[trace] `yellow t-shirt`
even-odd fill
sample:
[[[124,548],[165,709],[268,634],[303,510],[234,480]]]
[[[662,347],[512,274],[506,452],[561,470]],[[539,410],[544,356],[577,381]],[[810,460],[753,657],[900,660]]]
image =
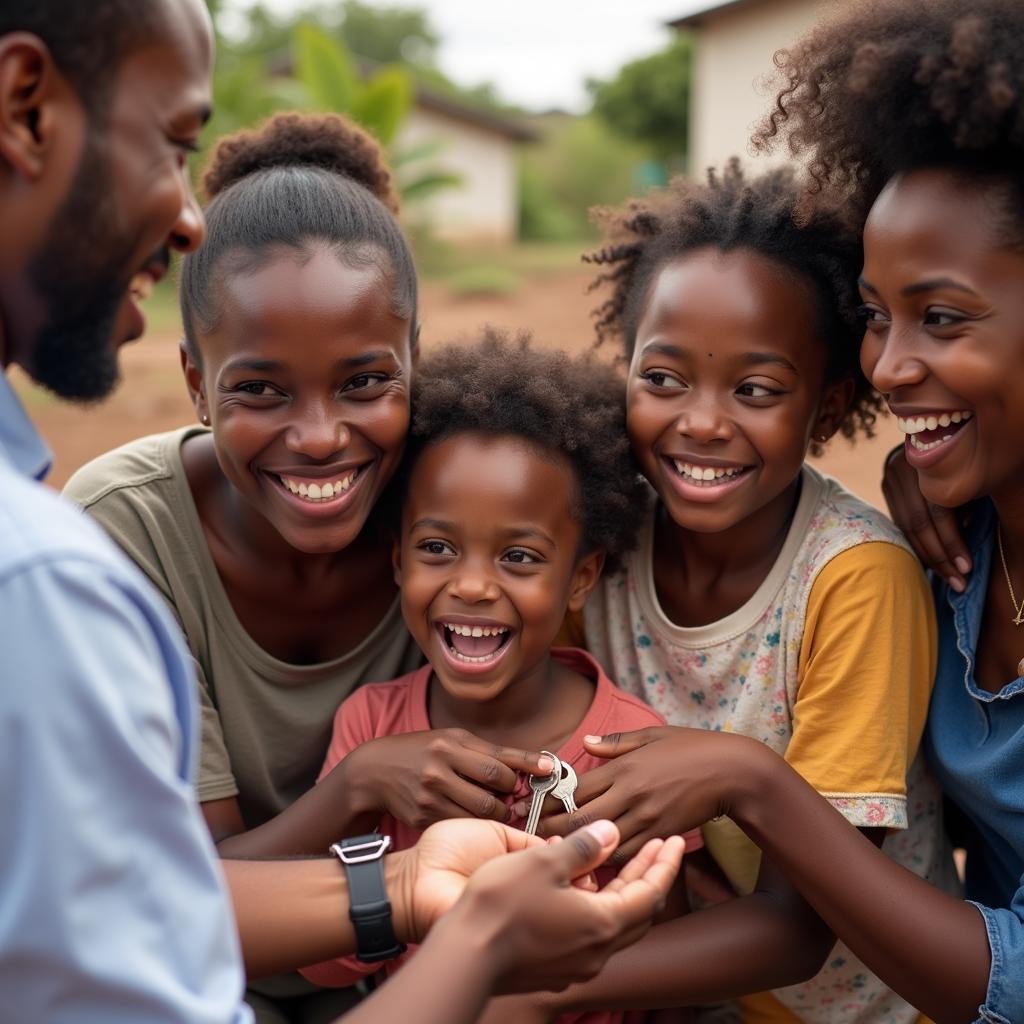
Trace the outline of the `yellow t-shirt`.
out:
[[[700,627],[677,627],[660,608],[654,583],[654,510],[623,570],[600,582],[583,613],[586,645],[622,687],[642,696],[673,725],[737,732],[761,740],[784,757],[855,825],[893,830],[882,847],[892,858],[952,889],[956,880],[941,827],[939,792],[915,759],[923,729],[934,675],[936,636],[932,599],[920,567],[901,534],[885,517],[812,469],[805,466],[794,519],[775,565],[749,602],[723,619]],[[840,944],[815,980],[751,1000],[749,1022],[801,1020],[810,1024],[916,1024],[919,1015]],[[752,889],[759,865],[759,851],[727,819],[704,827],[707,847],[740,891]]]

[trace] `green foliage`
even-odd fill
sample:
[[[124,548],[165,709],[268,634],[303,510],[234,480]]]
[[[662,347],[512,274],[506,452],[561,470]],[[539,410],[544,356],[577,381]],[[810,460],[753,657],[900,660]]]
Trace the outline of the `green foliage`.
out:
[[[294,28],[292,39],[293,71],[296,78],[307,90],[310,106],[323,111],[352,112],[360,87],[359,77],[353,62],[347,51],[339,41],[314,24],[303,21]]]
[[[451,274],[448,279],[449,290],[456,298],[496,298],[509,297],[517,293],[524,283],[519,276],[504,268],[496,266],[479,265],[473,267],[469,267]]]
[[[355,120],[372,130],[375,136],[383,143],[390,143],[394,138],[398,129],[413,106],[413,85],[410,77],[403,69],[396,67],[384,67],[367,79],[354,97],[350,111]]]
[[[412,108],[415,88],[410,69],[398,64],[384,65],[364,74],[338,34],[310,21],[281,22],[260,4],[248,11],[248,32],[239,42],[221,44],[214,80],[215,118],[205,137],[209,146],[226,133],[253,126],[281,109],[332,111],[345,114],[362,125],[389,150],[389,160],[395,172],[396,183],[405,203],[415,203],[441,190],[461,185],[461,179],[437,166],[438,146],[418,146],[406,153],[393,145],[397,132]],[[401,30],[431,38],[422,12],[394,9],[375,11],[353,1],[332,7],[357,17],[365,30],[370,14],[380,14],[383,24],[406,26]],[[328,8],[323,4],[303,9],[326,14]],[[205,160],[205,154],[194,162],[198,168]]]
[[[649,145],[654,153],[663,159],[680,158],[686,154],[689,128],[688,117],[693,48],[690,38],[681,33],[662,51],[623,66],[616,77],[607,81],[592,81],[587,84],[593,98],[593,110],[618,134]]]
[[[543,136],[543,142],[524,151],[520,169],[520,229],[523,240],[567,241],[592,239],[596,234],[589,222],[588,211],[593,206],[617,204],[638,190],[637,173],[651,154],[643,147],[615,136],[603,121],[594,116],[547,115],[536,122]]]
[[[355,0],[348,0],[342,7],[341,38],[352,51],[362,57],[381,63],[402,63],[417,67],[434,68],[440,39],[431,26],[426,12],[419,8],[397,7],[373,5]]]

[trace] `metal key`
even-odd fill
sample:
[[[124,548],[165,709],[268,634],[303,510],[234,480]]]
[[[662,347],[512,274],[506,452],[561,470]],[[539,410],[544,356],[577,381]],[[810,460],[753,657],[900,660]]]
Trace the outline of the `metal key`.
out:
[[[552,795],[561,800],[567,813],[575,813],[578,809],[574,799],[574,794],[578,785],[578,778],[573,768],[566,762],[561,762],[562,776],[552,791]]]
[[[554,765],[552,772],[545,776],[530,775],[528,782],[533,794],[525,829],[528,834],[536,834],[545,798],[559,783],[562,777],[562,762],[554,755],[547,751],[540,751],[544,755],[550,757]]]

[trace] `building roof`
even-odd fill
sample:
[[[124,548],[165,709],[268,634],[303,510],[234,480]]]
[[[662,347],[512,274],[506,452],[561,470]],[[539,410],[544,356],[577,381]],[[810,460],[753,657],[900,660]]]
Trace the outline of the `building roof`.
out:
[[[537,142],[542,137],[539,133],[518,119],[498,112],[494,112],[453,95],[449,95],[437,88],[417,80],[413,72],[412,77],[414,106],[421,108],[500,136],[512,142],[524,143]],[[268,69],[272,75],[292,75],[293,64],[290,52],[284,51],[269,60]],[[356,58],[359,74],[368,78],[380,63],[368,59]]]
[[[537,132],[511,117],[489,111],[461,100],[419,83],[414,84],[416,106],[421,108],[472,126],[501,136],[513,142],[537,142],[540,136]]]
[[[713,0],[704,3],[695,11],[689,14],[667,22],[668,26],[677,29],[699,27],[708,15],[715,14],[727,8],[738,7],[749,0]]]

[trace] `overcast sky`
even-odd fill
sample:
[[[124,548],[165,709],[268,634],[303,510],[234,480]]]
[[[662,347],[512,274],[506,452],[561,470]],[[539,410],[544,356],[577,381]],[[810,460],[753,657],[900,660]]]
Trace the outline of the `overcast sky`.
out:
[[[588,105],[584,84],[587,77],[609,78],[623,63],[661,48],[671,38],[665,22],[709,5],[699,0],[482,0],[395,0],[394,5],[424,8],[442,40],[439,63],[452,79],[468,86],[491,80],[504,100],[537,110],[553,107],[579,111]],[[271,8],[283,12],[302,6],[297,0],[265,0]],[[238,9],[246,7],[246,0],[228,0],[224,7]]]

